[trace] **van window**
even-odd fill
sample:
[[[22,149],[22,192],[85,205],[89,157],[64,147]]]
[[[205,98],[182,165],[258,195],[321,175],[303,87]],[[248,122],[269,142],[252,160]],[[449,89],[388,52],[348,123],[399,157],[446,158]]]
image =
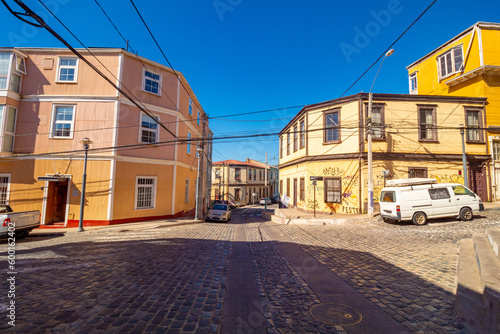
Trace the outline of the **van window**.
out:
[[[428,190],[430,196],[432,200],[447,199],[451,198],[450,193],[449,195],[448,189],[444,188],[434,188]]]
[[[453,190],[455,195],[468,195],[474,197],[475,197],[475,194],[463,186],[453,186]]]
[[[381,197],[381,202],[395,202],[396,200],[396,195],[394,191],[382,191],[381,194],[380,199]]]

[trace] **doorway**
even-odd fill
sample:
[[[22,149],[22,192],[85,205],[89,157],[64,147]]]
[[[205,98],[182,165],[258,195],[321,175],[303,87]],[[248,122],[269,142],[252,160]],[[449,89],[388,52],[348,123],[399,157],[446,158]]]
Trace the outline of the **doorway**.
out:
[[[293,185],[293,206],[296,207],[297,207],[297,178],[294,178]]]
[[[474,192],[480,197],[482,201],[489,201],[487,190],[486,169],[486,163],[478,164],[470,163],[469,178],[469,188]]]
[[[68,187],[69,183],[67,179],[65,180],[48,182],[48,186],[46,200],[45,221],[45,225],[52,225],[56,223],[63,224],[65,223],[66,214],[66,210],[68,194]]]

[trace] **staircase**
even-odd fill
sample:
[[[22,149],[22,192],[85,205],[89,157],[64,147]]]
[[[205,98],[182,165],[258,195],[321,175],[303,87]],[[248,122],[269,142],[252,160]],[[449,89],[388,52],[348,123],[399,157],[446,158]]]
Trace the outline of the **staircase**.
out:
[[[499,252],[500,240],[500,228],[487,229],[485,234],[473,234],[472,239],[464,239],[460,241],[459,250],[458,280],[457,284],[456,303],[456,313],[459,320],[471,328],[477,333],[500,333],[500,256]]]

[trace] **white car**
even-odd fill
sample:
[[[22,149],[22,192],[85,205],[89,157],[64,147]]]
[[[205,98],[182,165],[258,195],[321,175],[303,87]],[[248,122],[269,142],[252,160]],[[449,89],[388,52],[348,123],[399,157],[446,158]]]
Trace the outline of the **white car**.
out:
[[[260,201],[260,205],[265,205],[267,201],[267,205],[268,205],[272,204],[271,200],[268,198],[264,198],[266,199],[261,199]]]
[[[228,204],[214,204],[210,210],[209,208],[209,210],[206,217],[206,221],[223,221],[227,222],[230,221],[231,217],[231,212],[230,208]]]

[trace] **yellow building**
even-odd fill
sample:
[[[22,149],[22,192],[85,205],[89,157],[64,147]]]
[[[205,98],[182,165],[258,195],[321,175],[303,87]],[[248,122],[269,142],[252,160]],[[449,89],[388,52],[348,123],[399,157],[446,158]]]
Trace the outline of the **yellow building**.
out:
[[[0,204],[10,204],[15,211],[40,209],[42,225],[76,226],[79,220],[84,154],[82,140],[85,136],[92,141],[88,154],[84,225],[100,225],[194,214],[197,178],[200,173],[207,181],[210,175],[206,171],[211,165],[211,143],[200,156],[197,151],[198,139],[210,134],[207,117],[182,74],[162,65],[121,49],[111,48],[92,49],[92,56],[87,50],[80,50],[84,57],[114,82],[122,91],[111,85],[82,60],[66,49],[42,48],[0,48],[0,195]],[[203,169],[198,173],[198,159],[203,156]],[[201,193],[210,193],[202,183]],[[202,206],[208,205],[208,199],[203,199]]]
[[[484,108],[473,110],[468,110],[463,123],[467,127],[466,134],[467,143],[474,143],[481,141],[487,145],[491,160],[484,160],[486,169],[492,169],[491,181],[493,200],[500,200],[500,23],[492,23],[478,22],[472,26],[407,67],[409,78],[409,86],[410,94],[438,95],[481,97],[487,98]],[[473,174],[478,172],[468,156],[469,169],[469,180],[474,183],[478,176]],[[473,135],[475,128],[481,128],[486,130],[486,137],[477,138]]]
[[[280,158],[279,163],[280,193],[290,205],[304,210],[333,213],[366,213],[368,196],[367,141],[364,125],[366,121],[368,105],[368,93],[349,96],[304,107],[287,125],[280,133]],[[468,110],[483,111],[486,98],[397,94],[373,94],[373,111],[372,115],[373,141],[374,200],[377,201],[386,178],[434,177],[440,182],[463,182],[461,134],[459,125],[464,123]],[[470,167],[485,173],[484,164],[489,158],[484,142],[485,132],[480,128],[467,130],[481,141],[467,141],[465,148],[469,158]],[[488,187],[474,182],[473,190],[485,200],[489,197]],[[322,177],[314,187],[311,176]]]

